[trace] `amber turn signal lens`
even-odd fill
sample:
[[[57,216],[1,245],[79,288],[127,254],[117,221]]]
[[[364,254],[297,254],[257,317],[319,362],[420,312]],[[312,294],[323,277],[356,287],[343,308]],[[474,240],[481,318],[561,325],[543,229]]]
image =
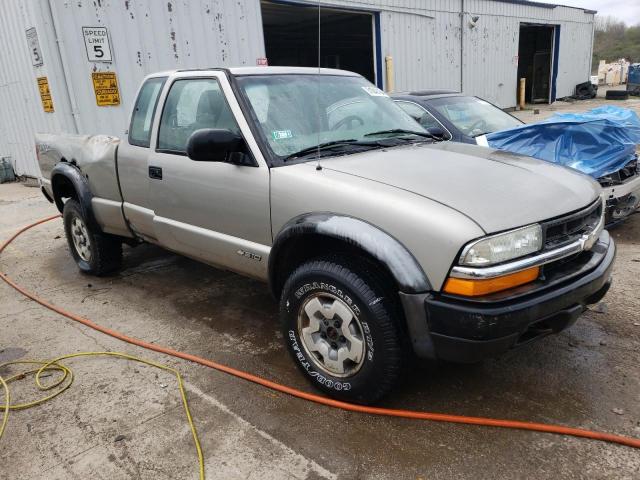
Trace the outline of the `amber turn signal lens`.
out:
[[[470,279],[448,278],[445,284],[443,291],[451,294],[466,296],[480,296],[508,289],[534,281],[539,275],[539,267],[535,267],[523,271],[503,276],[490,279]]]

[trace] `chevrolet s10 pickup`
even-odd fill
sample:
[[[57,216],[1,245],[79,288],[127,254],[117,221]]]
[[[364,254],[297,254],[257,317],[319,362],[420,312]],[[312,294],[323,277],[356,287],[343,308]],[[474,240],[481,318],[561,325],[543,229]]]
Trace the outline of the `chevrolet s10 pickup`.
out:
[[[339,70],[278,67],[245,67],[163,72],[148,76],[140,86],[128,130],[122,137],[39,134],[36,139],[43,194],[61,210],[71,255],[84,274],[105,275],[120,268],[123,246],[149,242],[200,261],[265,281],[279,303],[284,339],[294,361],[310,381],[332,397],[362,403],[375,402],[392,389],[404,368],[419,357],[473,363],[569,327],[589,305],[602,299],[609,287],[616,246],[604,227],[602,187],[587,175],[528,157],[474,145],[443,142],[415,122],[383,92],[357,74]]]

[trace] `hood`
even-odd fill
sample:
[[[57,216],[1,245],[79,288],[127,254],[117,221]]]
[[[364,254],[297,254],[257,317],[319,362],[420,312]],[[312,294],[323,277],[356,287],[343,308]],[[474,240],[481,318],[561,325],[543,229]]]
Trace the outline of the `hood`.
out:
[[[323,159],[321,164],[324,168],[382,183],[434,200],[460,212],[474,221],[487,233],[493,233],[556,217],[584,207],[595,200],[600,192],[600,186],[587,176],[569,169],[517,154],[471,145],[449,142],[442,142],[437,144],[420,144]]]

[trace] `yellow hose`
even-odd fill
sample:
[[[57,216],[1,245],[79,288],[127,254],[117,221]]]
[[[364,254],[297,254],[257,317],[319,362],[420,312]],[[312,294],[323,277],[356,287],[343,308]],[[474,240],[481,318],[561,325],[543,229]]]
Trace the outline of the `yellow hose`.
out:
[[[193,438],[199,463],[199,480],[204,480],[204,460],[199,439],[188,404],[181,374],[174,368],[151,361],[123,353],[113,352],[80,352],[72,354],[64,355],[49,361],[21,360],[0,364],[0,369],[14,365],[39,365],[39,368],[34,368],[11,376],[5,379],[0,375],[0,381],[5,393],[5,400],[4,405],[0,405],[0,410],[4,411],[3,418],[0,424],[0,439],[1,441],[8,419],[10,410],[19,410],[31,408],[39,405],[52,399],[68,389],[73,382],[74,378],[72,370],[59,362],[64,360],[78,357],[99,356],[109,356],[116,357],[145,364],[171,373],[176,377],[186,416]],[[30,402],[19,404],[11,404],[10,383],[23,379],[30,375],[35,375],[35,383],[40,391],[50,391],[60,387],[54,392],[44,397]],[[61,374],[58,379],[45,386],[41,381],[41,374],[46,371],[56,371]]]

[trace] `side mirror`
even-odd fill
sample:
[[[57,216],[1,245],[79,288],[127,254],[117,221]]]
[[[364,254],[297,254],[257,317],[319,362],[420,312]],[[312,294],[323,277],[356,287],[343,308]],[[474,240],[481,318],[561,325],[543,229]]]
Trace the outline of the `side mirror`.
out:
[[[440,127],[435,126],[437,127],[431,127],[426,129],[428,133],[438,138],[445,140],[449,139],[449,135]]]
[[[194,161],[225,162],[246,165],[247,161],[245,153],[246,150],[243,138],[237,134],[227,129],[201,129],[192,133],[187,142],[186,149],[188,157]]]

